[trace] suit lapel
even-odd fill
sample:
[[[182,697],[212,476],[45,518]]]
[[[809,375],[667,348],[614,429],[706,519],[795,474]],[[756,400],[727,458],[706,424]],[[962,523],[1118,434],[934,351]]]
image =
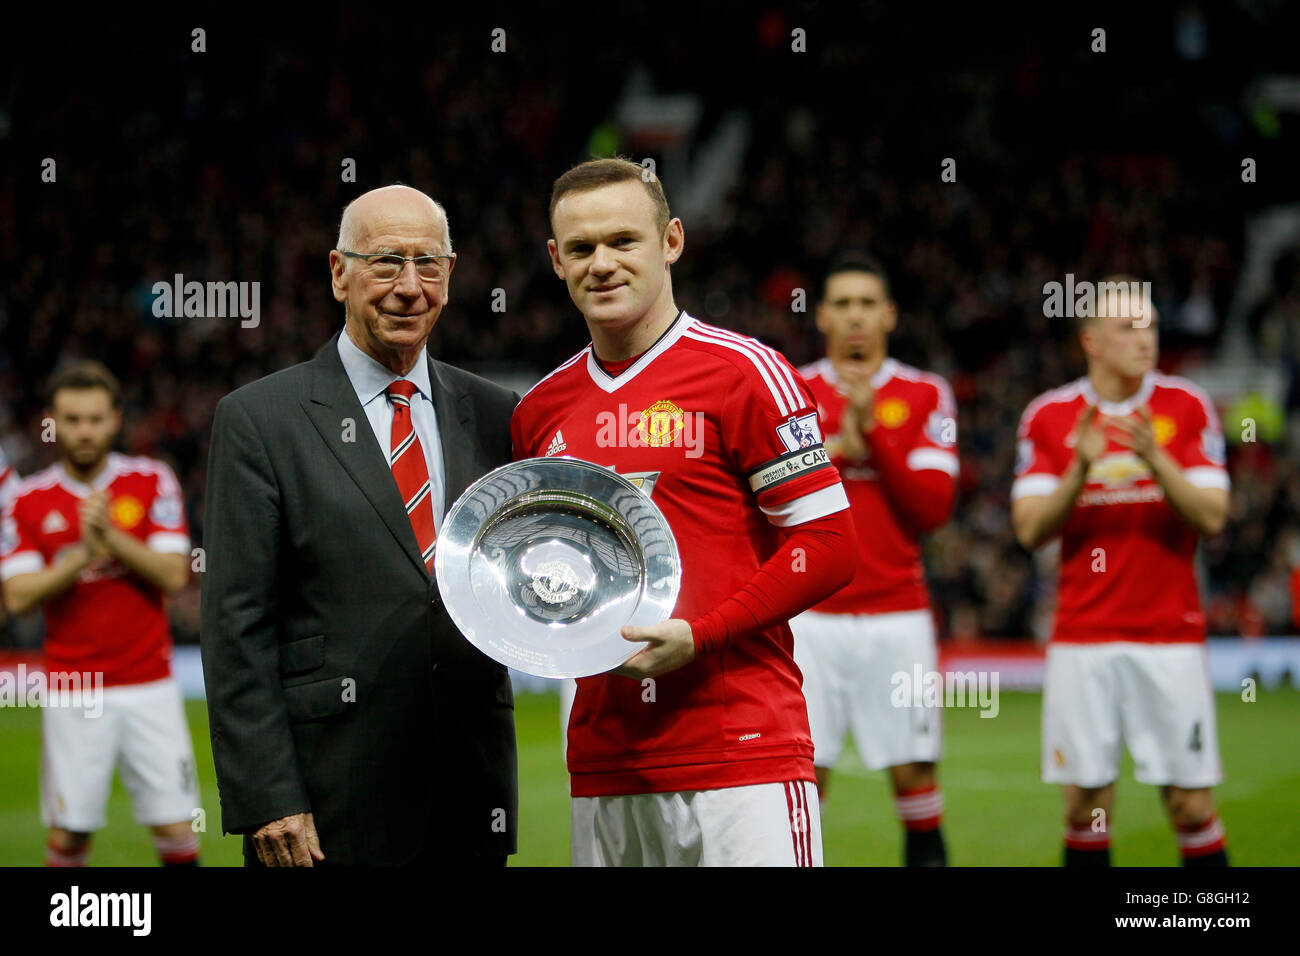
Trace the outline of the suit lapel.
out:
[[[475,434],[473,402],[468,394],[451,387],[440,363],[429,357],[429,372],[442,450],[445,493],[444,516],[476,476],[474,470],[475,456],[471,436]]]
[[[312,360],[313,373],[310,399],[303,402],[303,408],[322,439],[369,501],[412,563],[426,580],[428,576],[415,536],[389,465],[374,438],[369,422],[339,357],[337,341],[340,331]],[[351,441],[343,441],[345,419],[352,419]],[[442,417],[439,411],[440,431],[442,427]],[[444,430],[444,456],[446,451]]]

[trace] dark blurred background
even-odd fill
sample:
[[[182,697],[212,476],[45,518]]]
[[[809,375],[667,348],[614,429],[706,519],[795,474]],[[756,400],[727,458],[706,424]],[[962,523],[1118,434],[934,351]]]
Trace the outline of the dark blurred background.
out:
[[[892,5],[559,6],[453,14],[407,5],[235,16],[125,14],[6,33],[0,104],[0,445],[23,475],[54,460],[39,438],[44,379],[64,361],[89,356],[106,362],[126,384],[122,451],[165,458],[183,481],[194,541],[201,546],[206,453],[214,404],[232,388],[312,356],[343,321],[326,274],[342,207],[360,192],[399,180],[425,190],[446,206],[459,263],[431,347],[438,357],[523,387],[586,344],[585,328],[545,255],[550,182],[575,161],[616,152],[653,160],[688,239],[673,273],[677,303],[704,320],[763,338],[801,365],[821,355],[811,315],[825,261],[839,246],[869,247],[888,264],[901,315],[891,354],[949,378],[960,408],[961,492],[953,521],[928,539],[928,570],[944,639],[1045,639],[1050,623],[1054,554],[1026,554],[1011,536],[1008,502],[1018,416],[1036,394],[1084,373],[1069,320],[1043,317],[1043,283],[1127,271],[1151,281],[1161,320],[1162,369],[1193,378],[1212,393],[1225,422],[1234,488],[1230,524],[1204,547],[1201,561],[1211,634],[1300,634],[1300,184],[1300,77],[1293,48],[1300,29],[1296,4],[1239,1],[1070,11],[948,10]],[[152,285],[182,273],[187,281],[261,282],[261,324],[245,329],[238,318],[155,318]],[[177,640],[197,641],[198,582],[171,603]],[[56,159],[57,182],[40,181],[44,158]],[[956,160],[956,183],[939,180],[944,159]],[[39,623],[24,622],[18,641],[38,640]],[[205,29],[206,52],[192,52],[192,29]],[[1255,422],[1256,440],[1242,443],[1243,416]],[[355,160],[356,182],[341,181],[344,160]],[[808,311],[792,310],[798,288],[808,291]],[[1255,160],[1256,182],[1243,182],[1244,159]],[[1105,52],[1093,52],[1095,28],[1105,29]],[[505,312],[493,311],[494,289],[505,290]]]

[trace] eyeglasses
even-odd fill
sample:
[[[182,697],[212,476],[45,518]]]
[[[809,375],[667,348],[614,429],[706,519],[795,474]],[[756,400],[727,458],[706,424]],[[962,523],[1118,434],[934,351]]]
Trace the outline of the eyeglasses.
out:
[[[449,271],[454,254],[408,257],[391,254],[363,254],[342,250],[338,250],[343,256],[365,260],[373,277],[381,281],[391,281],[397,279],[408,261],[414,263],[417,274],[421,279],[431,281],[444,279]]]

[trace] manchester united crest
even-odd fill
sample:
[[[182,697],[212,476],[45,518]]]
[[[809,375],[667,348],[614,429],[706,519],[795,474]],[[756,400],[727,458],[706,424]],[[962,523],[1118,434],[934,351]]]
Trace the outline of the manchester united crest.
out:
[[[133,496],[124,495],[113,499],[110,508],[111,520],[117,526],[127,530],[133,528],[140,523],[144,516],[144,508],[141,502]]]
[[[886,428],[898,428],[910,418],[910,408],[907,402],[898,398],[888,398],[876,404],[875,411],[875,419]]]
[[[685,428],[685,414],[682,408],[670,400],[662,400],[656,402],[641,412],[637,428],[641,441],[652,447],[664,447],[672,444]]]

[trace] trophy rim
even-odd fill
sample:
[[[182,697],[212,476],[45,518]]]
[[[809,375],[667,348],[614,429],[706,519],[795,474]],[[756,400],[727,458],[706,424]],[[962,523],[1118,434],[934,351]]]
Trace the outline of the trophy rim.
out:
[[[656,624],[670,617],[681,591],[681,555],[671,527],[659,507],[636,483],[608,467],[570,456],[527,458],[497,467],[470,484],[447,512],[435,545],[434,572],[443,605],[462,636],[488,657],[523,673],[555,679],[593,676],[619,667],[647,645],[625,641],[618,632],[622,626]],[[501,637],[510,625],[487,617],[476,599],[469,566],[486,535],[509,518],[555,504],[557,513],[569,512],[604,526],[619,538],[638,565],[636,603],[608,641],[609,655],[594,655],[597,664],[565,663],[561,651],[550,651],[543,663],[520,658]],[[468,513],[482,491],[515,471],[540,473],[537,483],[492,507],[482,519]],[[639,534],[622,511],[591,492],[591,480],[608,485],[608,491],[634,491],[638,509],[654,521]],[[668,562],[671,570],[652,579],[647,552],[653,550],[656,565]],[[466,521],[476,522],[471,533],[465,534]],[[538,628],[566,625],[538,624]]]

